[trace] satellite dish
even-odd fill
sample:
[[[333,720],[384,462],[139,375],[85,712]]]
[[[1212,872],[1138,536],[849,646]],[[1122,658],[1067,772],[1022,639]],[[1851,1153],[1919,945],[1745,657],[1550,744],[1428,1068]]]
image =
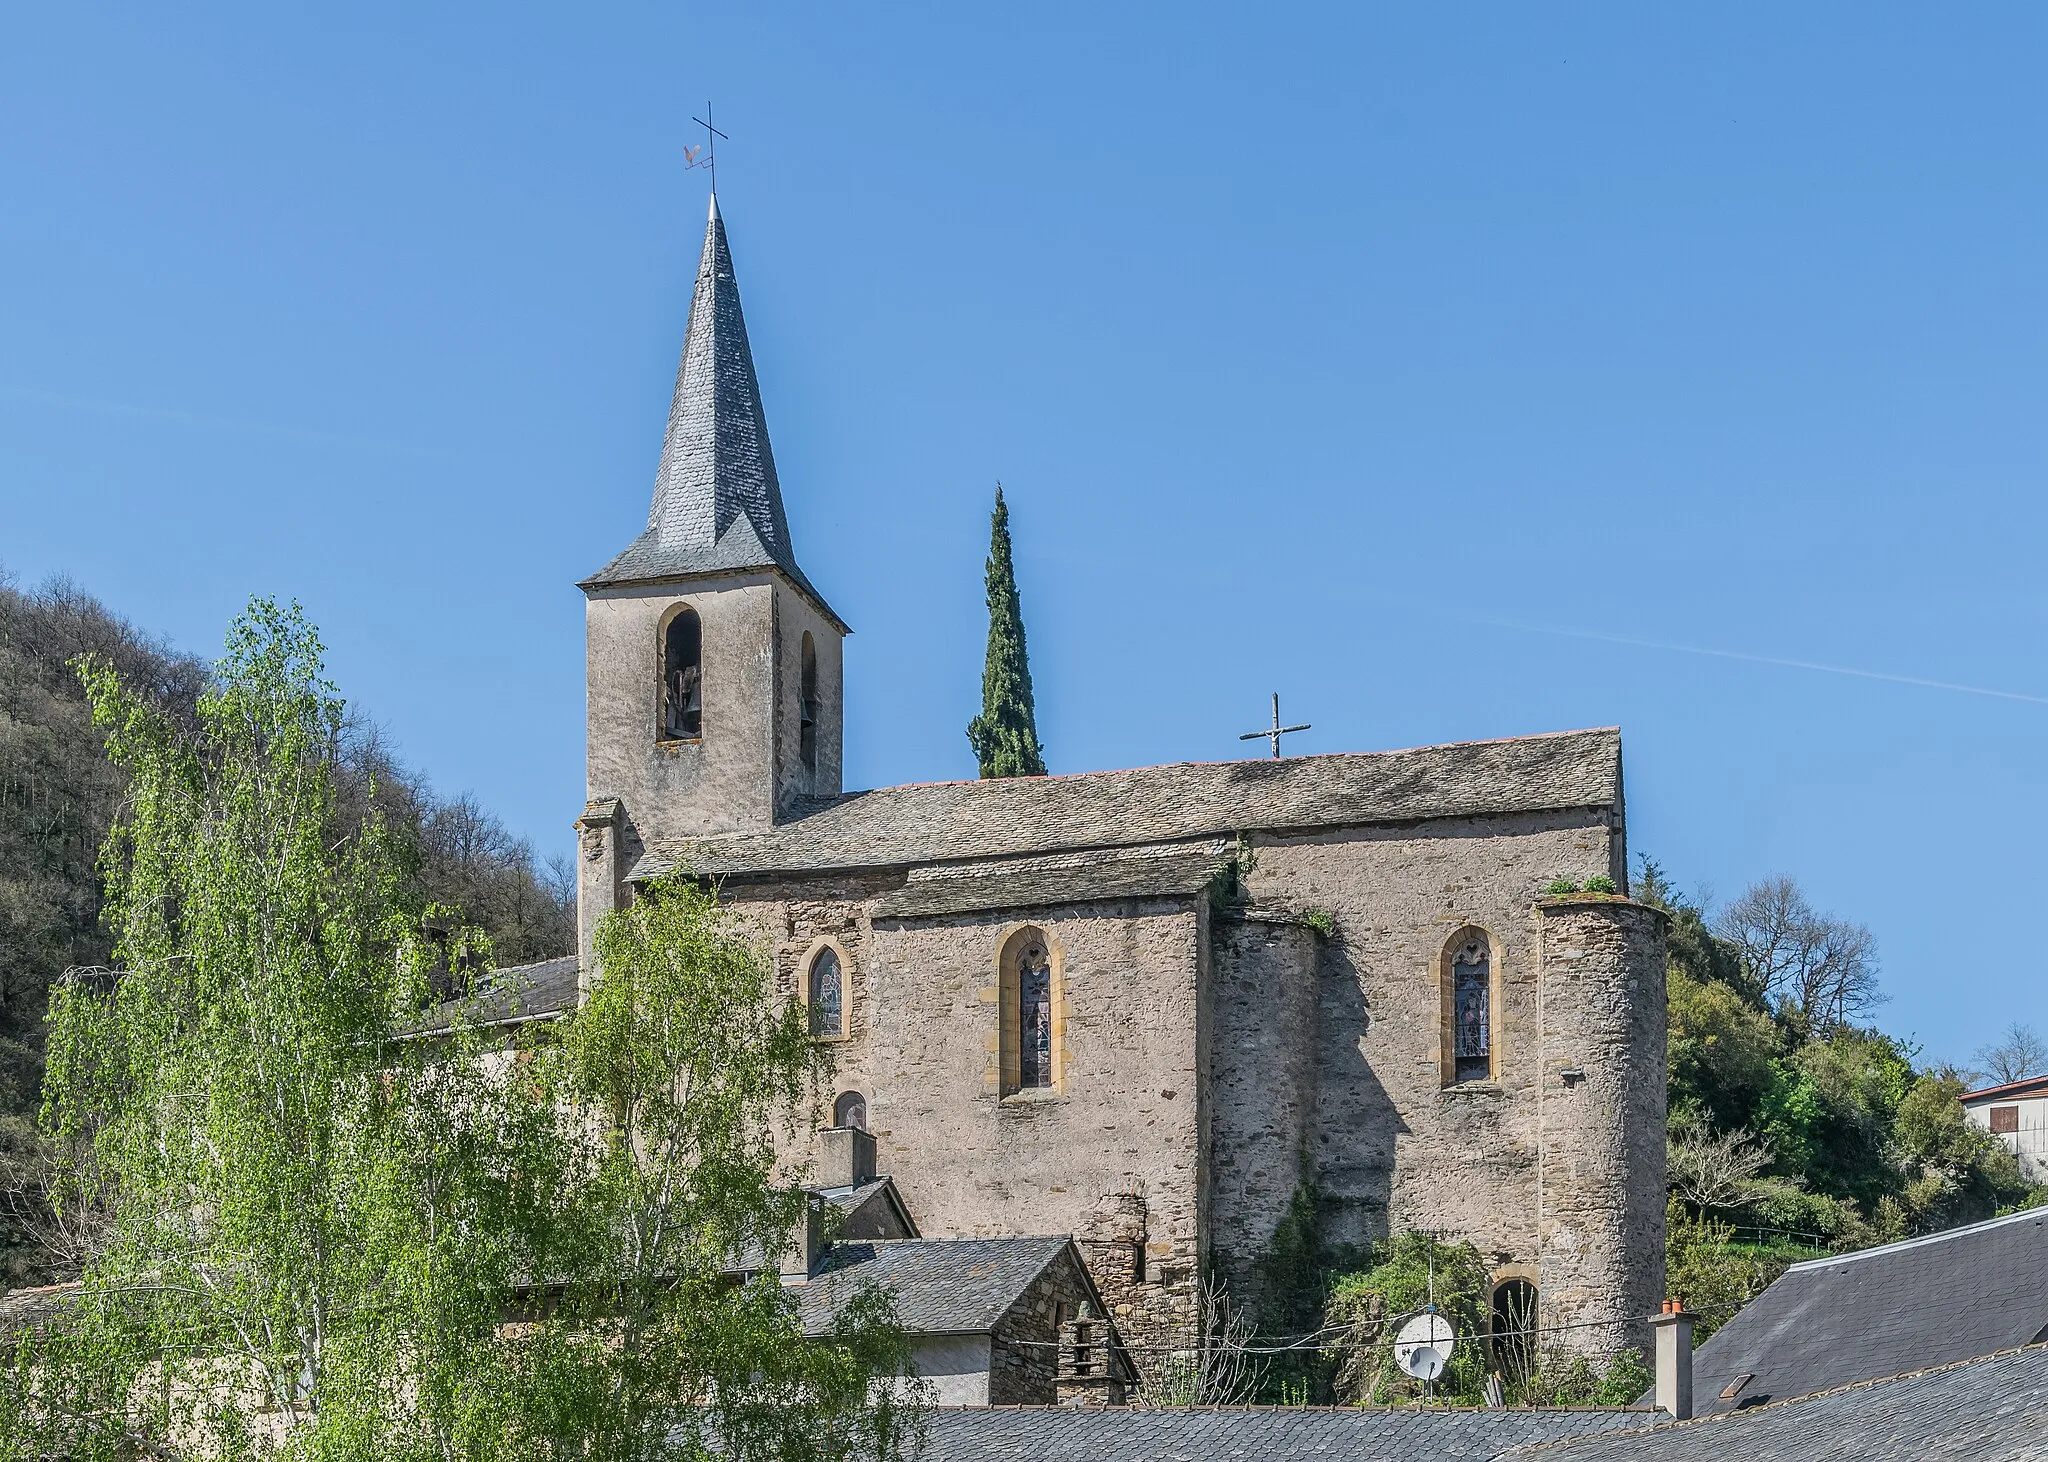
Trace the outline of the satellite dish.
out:
[[[1454,1328],[1443,1315],[1431,1311],[1417,1314],[1403,1323],[1396,1334],[1394,1352],[1395,1363],[1403,1372],[1416,1379],[1430,1381],[1439,1378],[1455,1351],[1456,1339]]]

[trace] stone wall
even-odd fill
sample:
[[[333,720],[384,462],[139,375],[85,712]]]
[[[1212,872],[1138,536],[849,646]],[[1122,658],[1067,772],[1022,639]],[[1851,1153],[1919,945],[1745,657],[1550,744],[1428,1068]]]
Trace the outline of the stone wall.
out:
[[[1623,900],[1545,900],[1535,908],[1543,964],[1539,1298],[1541,1324],[1590,1327],[1559,1334],[1560,1347],[1599,1354],[1648,1341],[1646,1320],[1663,1298],[1665,1191],[1665,915]]]
[[[1029,920],[995,914],[873,920],[868,906],[896,878],[879,875],[779,885],[727,885],[727,897],[760,930],[784,988],[796,993],[808,954],[829,937],[846,962],[847,1037],[829,1044],[835,1067],[830,1093],[862,1092],[882,1172],[893,1178],[922,1234],[931,1237],[1069,1233],[1081,1242],[1110,1314],[1127,1336],[1182,1343],[1199,1269],[1197,1000],[1207,963],[1207,903],[1197,898],[1131,900],[1033,911]],[[1054,943],[1060,978],[1061,1081],[1051,1090],[1001,1095],[996,1075],[999,1056],[998,955],[1008,938],[1028,921]],[[1145,1250],[1145,1278],[1134,1278],[1133,1242]],[[798,1138],[788,1156],[801,1163],[809,1140]]]
[[[1258,837],[1247,885],[1256,903],[1328,914],[1335,933],[1319,954],[1311,1152],[1327,1241],[1362,1244],[1408,1227],[1472,1241],[1498,1266],[1529,1262],[1536,1253],[1539,956],[1530,910],[1550,880],[1606,873],[1612,865],[1612,829],[1606,813],[1592,811],[1439,821],[1398,828],[1358,828],[1300,837]],[[1495,1079],[1453,1085],[1444,1070],[1442,956],[1447,941],[1468,925],[1485,930],[1495,943]],[[1217,1229],[1253,1234],[1269,1208],[1237,1218],[1225,1213],[1233,1190],[1218,1187]],[[1275,1131],[1292,1094],[1276,1092]]]
[[[774,572],[761,571],[701,578],[678,584],[606,588],[591,592],[586,605],[586,796],[624,804],[615,837],[626,866],[655,840],[705,833],[767,829],[797,796],[836,794],[840,790],[843,732],[843,660],[841,632],[812,603]],[[678,605],[686,605],[700,616],[703,687],[702,736],[694,741],[663,741],[657,736],[661,691],[660,634],[665,621]],[[816,776],[805,774],[799,753],[801,638],[810,632],[817,657]],[[607,887],[594,878],[579,890],[579,917],[586,954],[591,926],[612,905]]]
[[[1296,916],[1252,909],[1233,911],[1215,920],[1206,1061],[1207,1068],[1209,1253],[1213,1265],[1241,1301],[1257,1305],[1255,1262],[1266,1251],[1302,1180],[1314,1178],[1317,1092],[1317,1025],[1321,1007],[1318,936]]]
[[[987,1402],[994,1405],[1028,1405],[1053,1404],[1057,1398],[1062,1323],[1092,1300],[1086,1277],[1072,1254],[1064,1254],[1048,1266],[1003,1317],[993,1332]]]

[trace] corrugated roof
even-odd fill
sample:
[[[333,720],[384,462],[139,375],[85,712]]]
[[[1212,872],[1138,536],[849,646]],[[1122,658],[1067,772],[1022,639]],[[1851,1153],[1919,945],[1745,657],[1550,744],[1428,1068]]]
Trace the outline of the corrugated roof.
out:
[[[631,871],[640,880],[685,864],[702,875],[723,876],[882,867],[1166,843],[1255,831],[1279,832],[1413,822],[1425,819],[1614,806],[1620,798],[1620,733],[1611,728],[1387,752],[1186,764],[1072,775],[900,786],[857,793],[811,806],[767,833],[656,842]]]
[[[2048,1457],[2048,1348],[2036,1346],[1961,1362],[1948,1367],[1855,1384],[1818,1395],[1681,1422],[1668,1422],[1642,1431],[1519,1449],[1508,1454],[1519,1462],[2035,1462]]]
[[[1907,1373],[2048,1339],[2048,1210],[2036,1210],[1909,1241],[1793,1266],[1698,1348],[1694,1358],[1695,1404],[1701,1412],[1730,1410],[1742,1403],[1807,1395],[1858,1382]],[[1723,1400],[1719,1393],[1742,1376],[1750,1376],[1736,1396]]]
[[[806,1332],[823,1333],[843,1306],[869,1285],[877,1286],[891,1295],[900,1322],[911,1334],[980,1333],[990,1332],[1045,1268],[1071,1246],[1071,1239],[1062,1236],[839,1242],[828,1248],[824,1268],[796,1291]]]
[[[1246,1462],[1294,1462],[1299,1459],[1342,1459],[1346,1462],[1451,1462],[1455,1459],[1492,1459],[1516,1445],[1652,1425],[1660,1414],[1638,1410],[1445,1410],[1341,1408],[998,1408],[941,1408],[930,1413],[928,1441],[919,1462],[1195,1462],[1236,1458]]]

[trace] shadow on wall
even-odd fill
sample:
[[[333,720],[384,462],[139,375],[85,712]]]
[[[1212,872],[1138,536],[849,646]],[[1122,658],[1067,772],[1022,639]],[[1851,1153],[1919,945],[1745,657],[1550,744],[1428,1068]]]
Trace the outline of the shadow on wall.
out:
[[[1412,1130],[1363,1054],[1371,1018],[1359,970],[1342,941],[1328,941],[1321,951],[1317,1024],[1317,1094],[1310,1141],[1314,1159],[1313,1178],[1319,1193],[1323,1243],[1332,1246],[1365,1245],[1387,1237],[1397,1139]]]

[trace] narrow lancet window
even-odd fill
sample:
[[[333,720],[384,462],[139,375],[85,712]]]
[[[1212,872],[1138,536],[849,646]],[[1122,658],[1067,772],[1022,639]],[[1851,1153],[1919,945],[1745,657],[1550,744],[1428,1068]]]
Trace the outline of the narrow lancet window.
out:
[[[663,634],[663,664],[661,737],[665,740],[696,740],[702,735],[702,659],[701,622],[694,611],[684,607],[670,619]]]
[[[809,967],[807,998],[810,1034],[814,1037],[837,1037],[843,1034],[842,968],[838,953],[828,945],[818,950]]]
[[[1461,941],[1454,954],[1451,973],[1452,997],[1454,1081],[1485,1081],[1492,1076],[1491,983],[1491,961],[1488,940],[1476,934]]]
[[[806,630],[801,639],[800,729],[799,743],[802,766],[807,779],[814,781],[817,773],[817,657],[812,635]]]
[[[1018,979],[1020,1048],[1019,1082],[1020,1088],[1042,1088],[1053,1086],[1052,1033],[1052,975],[1050,958],[1043,942],[1031,941],[1019,952]]]
[[[865,1098],[859,1091],[848,1091],[841,1094],[834,1103],[833,1116],[833,1125],[838,1128],[851,1128],[865,1130],[867,1123]]]

